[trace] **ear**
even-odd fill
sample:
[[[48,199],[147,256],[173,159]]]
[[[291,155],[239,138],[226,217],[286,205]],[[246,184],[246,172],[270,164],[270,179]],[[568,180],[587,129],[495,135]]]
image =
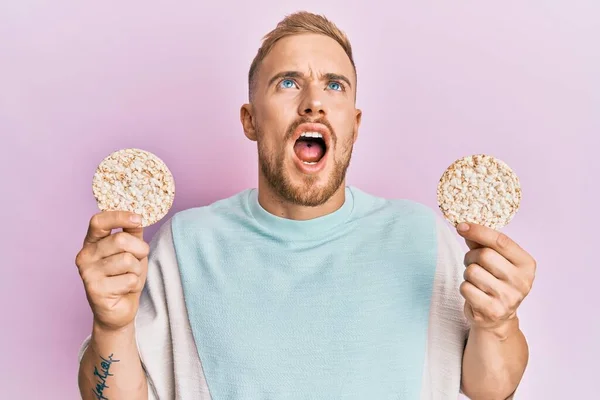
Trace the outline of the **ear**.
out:
[[[246,137],[253,141],[257,141],[256,131],[253,118],[252,109],[252,104],[243,104],[240,110],[240,120]]]
[[[354,143],[357,141],[359,129],[361,122],[362,116],[362,112],[360,109],[356,109],[355,119],[354,132],[354,137],[353,141]]]

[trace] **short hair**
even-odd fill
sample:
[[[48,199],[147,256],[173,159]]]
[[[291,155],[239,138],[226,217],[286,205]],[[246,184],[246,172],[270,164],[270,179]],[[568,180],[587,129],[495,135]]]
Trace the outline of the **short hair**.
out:
[[[250,102],[252,100],[257,71],[260,64],[280,39],[298,34],[309,33],[321,34],[329,37],[338,42],[350,59],[355,74],[356,76],[356,68],[353,57],[351,44],[346,34],[324,16],[304,11],[301,11],[288,15],[278,23],[276,27],[262,38],[262,44],[251,64],[248,75],[249,95]]]

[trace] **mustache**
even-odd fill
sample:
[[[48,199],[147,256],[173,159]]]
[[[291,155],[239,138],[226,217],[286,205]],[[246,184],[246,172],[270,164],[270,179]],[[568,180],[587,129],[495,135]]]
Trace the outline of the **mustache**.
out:
[[[289,127],[286,133],[285,139],[286,141],[291,139],[295,131],[301,124],[308,123],[322,124],[322,125],[326,126],[330,133],[332,142],[335,143],[337,142],[337,137],[333,128],[327,119],[323,117],[317,119],[305,117],[302,117],[293,122]]]

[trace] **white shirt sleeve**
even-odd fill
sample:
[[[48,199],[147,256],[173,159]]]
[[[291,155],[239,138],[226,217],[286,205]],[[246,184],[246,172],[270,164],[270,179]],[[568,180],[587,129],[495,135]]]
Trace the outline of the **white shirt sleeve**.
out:
[[[209,400],[210,397],[187,316],[186,309],[171,231],[171,220],[164,222],[150,243],[150,250],[146,283],[140,299],[140,306],[135,320],[137,349],[148,380],[149,400],[168,399],[188,399]],[[89,343],[89,335],[82,344],[79,353],[79,363]]]
[[[453,233],[448,223],[440,217],[436,217],[436,222],[438,249],[437,263],[431,300],[427,349],[423,380],[422,400],[432,400],[457,398],[460,391],[462,363],[463,354],[469,329],[468,321],[464,315],[464,298],[460,295],[459,287],[463,280],[464,267],[463,262],[465,251],[461,248],[457,234]]]

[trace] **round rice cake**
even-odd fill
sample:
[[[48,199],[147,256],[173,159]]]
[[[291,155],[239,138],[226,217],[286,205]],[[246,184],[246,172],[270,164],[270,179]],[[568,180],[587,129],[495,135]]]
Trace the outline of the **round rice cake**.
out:
[[[482,154],[465,156],[451,164],[441,177],[437,189],[437,199],[439,207],[445,218],[456,227],[461,222],[475,223],[495,229],[499,229],[507,225],[515,215],[519,208],[522,196],[520,183],[518,177],[506,163],[491,156]]]
[[[169,169],[161,159],[152,153],[143,150],[130,148],[114,152],[105,158],[98,166],[93,178],[93,194],[101,211],[127,211],[136,213],[142,216],[142,227],[147,227],[161,220],[169,211],[173,204],[175,193],[175,186],[173,177]]]

